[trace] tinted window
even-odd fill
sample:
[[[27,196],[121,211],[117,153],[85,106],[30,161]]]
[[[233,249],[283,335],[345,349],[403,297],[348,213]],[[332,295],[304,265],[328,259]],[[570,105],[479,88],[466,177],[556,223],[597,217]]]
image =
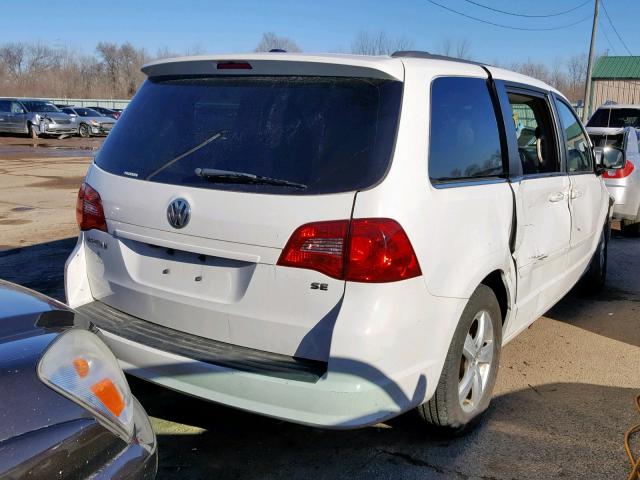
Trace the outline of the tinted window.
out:
[[[103,115],[94,110],[86,108],[76,108],[75,110],[77,114],[78,115],[82,117],[99,117]]]
[[[486,81],[482,79],[470,78],[438,78],[432,83],[431,100],[431,122],[429,146],[429,176],[433,182],[502,175],[503,171],[501,148],[498,128],[493,106]]]
[[[34,100],[27,100],[22,102],[29,112],[59,112],[59,109],[53,104],[49,102]]]
[[[557,105],[560,121],[564,130],[566,154],[567,154],[567,164],[569,172],[594,172],[593,159],[589,142],[580,122],[571,109],[565,103],[558,101]]]
[[[219,189],[288,194],[314,194],[352,191],[368,187],[382,178],[389,164],[394,143],[403,84],[394,81],[358,78],[280,76],[276,77],[239,77],[151,79],[145,82],[104,144],[96,160],[97,165],[112,173],[158,182]],[[290,186],[240,183],[236,180],[207,179],[196,174],[196,169],[215,169],[253,174],[307,185],[307,189],[297,189]]]
[[[599,108],[593,115],[586,125],[589,127],[603,127],[620,128],[627,127],[640,128],[640,108]]]
[[[9,101],[4,100],[0,100],[0,112],[10,112],[11,110],[11,102]]]
[[[518,93],[509,92],[508,96],[512,111],[512,116],[516,129],[519,156],[522,164],[523,174],[527,175],[560,172],[561,168],[556,146],[555,134],[548,102],[542,97]]]
[[[13,101],[15,102],[11,102],[11,112],[16,114],[20,114],[24,113],[24,108],[19,104],[21,103]]]

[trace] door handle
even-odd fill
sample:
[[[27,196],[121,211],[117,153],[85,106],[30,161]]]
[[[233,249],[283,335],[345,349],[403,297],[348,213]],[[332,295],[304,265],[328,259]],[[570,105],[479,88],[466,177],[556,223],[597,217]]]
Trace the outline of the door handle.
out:
[[[548,254],[542,253],[541,254],[535,255],[530,258],[537,261],[543,260],[548,258]]]
[[[570,198],[573,199],[579,198],[583,196],[583,192],[580,190],[572,190],[571,193]]]
[[[564,192],[556,192],[550,195],[549,194],[548,200],[549,202],[554,203],[562,201],[565,197],[565,196]]]

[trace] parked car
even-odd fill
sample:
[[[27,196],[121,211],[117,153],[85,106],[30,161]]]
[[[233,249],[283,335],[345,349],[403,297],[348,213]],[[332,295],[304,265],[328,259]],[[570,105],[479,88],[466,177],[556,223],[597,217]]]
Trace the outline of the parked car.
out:
[[[78,126],[78,134],[82,137],[87,138],[91,136],[103,135],[107,135],[111,130],[115,124],[115,120],[113,118],[105,116],[94,110],[83,107],[68,107],[61,110],[64,112],[75,118],[76,123]]]
[[[38,478],[108,478],[153,479],[157,468],[156,439],[145,411],[131,393],[124,375],[112,353],[96,334],[89,320],[53,299],[10,283],[0,280],[0,383],[2,387],[0,410],[0,476],[7,479]]]
[[[116,120],[120,118],[121,112],[116,110],[103,107],[93,106],[91,106],[87,108],[89,108],[98,112],[103,115],[116,119]]]
[[[149,77],[131,102],[118,130],[104,142],[79,192],[77,218],[82,233],[66,265],[66,295],[71,305],[92,316],[117,357],[136,376],[204,399],[295,422],[331,428],[351,428],[374,424],[416,407],[426,422],[456,433],[472,425],[490,403],[502,345],[516,337],[582,279],[585,288],[596,290],[604,285],[612,201],[600,172],[624,166],[622,151],[608,148],[597,166],[587,134],[567,100],[557,90],[535,79],[494,67],[411,51],[385,57],[269,53],[200,57],[154,62],[141,69]],[[514,109],[536,138],[518,143]]]
[[[61,111],[51,102],[34,99],[0,98],[0,132],[17,133],[25,134],[34,139],[42,135],[49,135],[61,138],[77,133],[77,127],[73,119]]]
[[[586,127],[597,153],[612,145],[624,149],[627,163],[623,169],[603,172],[606,186],[615,199],[613,210],[613,217],[620,220],[623,233],[635,236],[640,235],[640,167],[640,153],[639,149],[640,139],[640,130],[630,127],[618,128]],[[637,111],[640,113],[640,106]]]
[[[599,107],[593,114],[588,121],[586,126],[589,128],[620,128],[631,127],[636,129],[640,128],[640,105],[620,104],[607,104]]]

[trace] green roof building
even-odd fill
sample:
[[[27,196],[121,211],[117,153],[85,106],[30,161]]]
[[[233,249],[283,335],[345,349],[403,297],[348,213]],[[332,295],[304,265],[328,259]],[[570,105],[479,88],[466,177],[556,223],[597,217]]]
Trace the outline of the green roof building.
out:
[[[640,105],[640,56],[603,56],[598,59],[594,67],[592,75],[592,87],[590,103],[592,111],[607,102],[614,102],[620,104],[636,104]]]

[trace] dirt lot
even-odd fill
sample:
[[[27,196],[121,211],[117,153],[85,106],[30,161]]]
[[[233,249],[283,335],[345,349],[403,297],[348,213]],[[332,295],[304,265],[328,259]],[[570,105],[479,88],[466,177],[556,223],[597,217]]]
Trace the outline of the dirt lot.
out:
[[[504,349],[495,397],[489,413],[474,433],[459,439],[440,439],[422,430],[411,414],[377,426],[356,431],[334,432],[302,427],[203,402],[132,379],[133,390],[152,417],[160,448],[159,478],[210,478],[233,479],[281,478],[534,479],[625,478],[628,467],[622,446],[623,432],[640,419],[633,406],[634,397],[640,390],[640,241],[615,234],[610,245],[609,278],[606,290],[593,299],[572,293]],[[74,207],[76,191],[92,155],[100,140],[50,140],[33,147],[27,139],[0,136],[0,245],[0,276],[61,298],[64,262],[75,241]]]

